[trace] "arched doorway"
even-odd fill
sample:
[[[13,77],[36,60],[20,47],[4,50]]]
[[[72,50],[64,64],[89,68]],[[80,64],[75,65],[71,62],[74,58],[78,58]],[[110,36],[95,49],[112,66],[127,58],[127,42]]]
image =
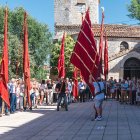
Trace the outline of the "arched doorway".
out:
[[[132,78],[135,77],[136,79],[140,78],[140,60],[136,58],[132,58],[134,57],[127,59],[125,63],[124,64],[124,78],[126,79],[128,77]]]

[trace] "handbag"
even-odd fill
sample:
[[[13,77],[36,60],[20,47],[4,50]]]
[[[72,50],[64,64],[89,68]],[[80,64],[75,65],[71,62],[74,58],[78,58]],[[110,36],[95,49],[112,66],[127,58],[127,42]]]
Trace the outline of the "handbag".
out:
[[[20,92],[20,96],[23,97],[24,97],[24,93],[22,92]]]

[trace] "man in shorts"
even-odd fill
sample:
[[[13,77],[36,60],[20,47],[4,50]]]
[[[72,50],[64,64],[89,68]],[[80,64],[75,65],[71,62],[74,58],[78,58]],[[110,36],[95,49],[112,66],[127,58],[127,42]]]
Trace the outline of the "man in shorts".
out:
[[[95,121],[101,121],[102,119],[102,106],[104,99],[104,89],[105,91],[104,83],[102,82],[100,77],[98,77],[97,82],[92,82],[92,75],[90,75],[89,77],[89,81],[92,85],[93,84],[95,91],[94,90],[95,95],[94,100],[94,104],[95,112],[97,112],[97,118],[96,116]]]

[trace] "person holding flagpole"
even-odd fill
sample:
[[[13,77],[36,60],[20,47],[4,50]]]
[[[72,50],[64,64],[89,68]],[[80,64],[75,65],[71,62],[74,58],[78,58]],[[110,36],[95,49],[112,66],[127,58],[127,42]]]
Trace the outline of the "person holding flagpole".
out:
[[[64,102],[65,110],[68,111],[68,106],[66,92],[66,82],[64,78],[65,77],[61,77],[61,79],[60,80],[56,86],[56,91],[58,94],[58,100],[57,107],[57,111],[59,111],[59,107],[61,103],[62,97],[64,100]]]
[[[59,95],[58,96],[57,111],[59,111],[59,108],[62,98],[64,98],[65,108],[67,112],[68,110],[68,106],[66,93],[66,89],[67,85],[65,79],[64,80],[65,76],[65,58],[64,54],[65,38],[65,32],[64,32],[61,44],[60,54],[59,56],[57,70],[58,68],[58,78],[60,78],[60,80],[56,86],[56,91]]]
[[[96,82],[92,82],[92,75],[90,75],[89,78],[89,83],[91,83],[94,87],[95,90],[94,93],[95,94],[94,101],[95,112],[97,112],[97,117],[96,115],[95,121],[101,121],[102,119],[102,106],[104,99],[104,95],[105,97],[104,93],[105,87],[104,88],[104,83],[102,82],[100,77],[98,77]]]

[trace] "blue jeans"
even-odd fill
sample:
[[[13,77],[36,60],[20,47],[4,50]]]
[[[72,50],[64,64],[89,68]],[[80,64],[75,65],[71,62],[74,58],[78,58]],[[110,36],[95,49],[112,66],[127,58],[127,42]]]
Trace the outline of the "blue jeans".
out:
[[[30,96],[32,106],[36,105],[35,104],[35,99],[34,101],[35,97],[35,93],[32,93]]]
[[[65,93],[60,93],[58,96],[57,111],[58,109],[59,111],[59,108],[62,98],[64,98],[65,108],[67,111],[68,109],[67,98]]]
[[[69,105],[72,101],[71,92],[69,92],[67,96],[67,101]]]
[[[15,93],[11,93],[10,96],[10,104],[11,106],[10,111],[11,113],[16,111],[16,94]]]

